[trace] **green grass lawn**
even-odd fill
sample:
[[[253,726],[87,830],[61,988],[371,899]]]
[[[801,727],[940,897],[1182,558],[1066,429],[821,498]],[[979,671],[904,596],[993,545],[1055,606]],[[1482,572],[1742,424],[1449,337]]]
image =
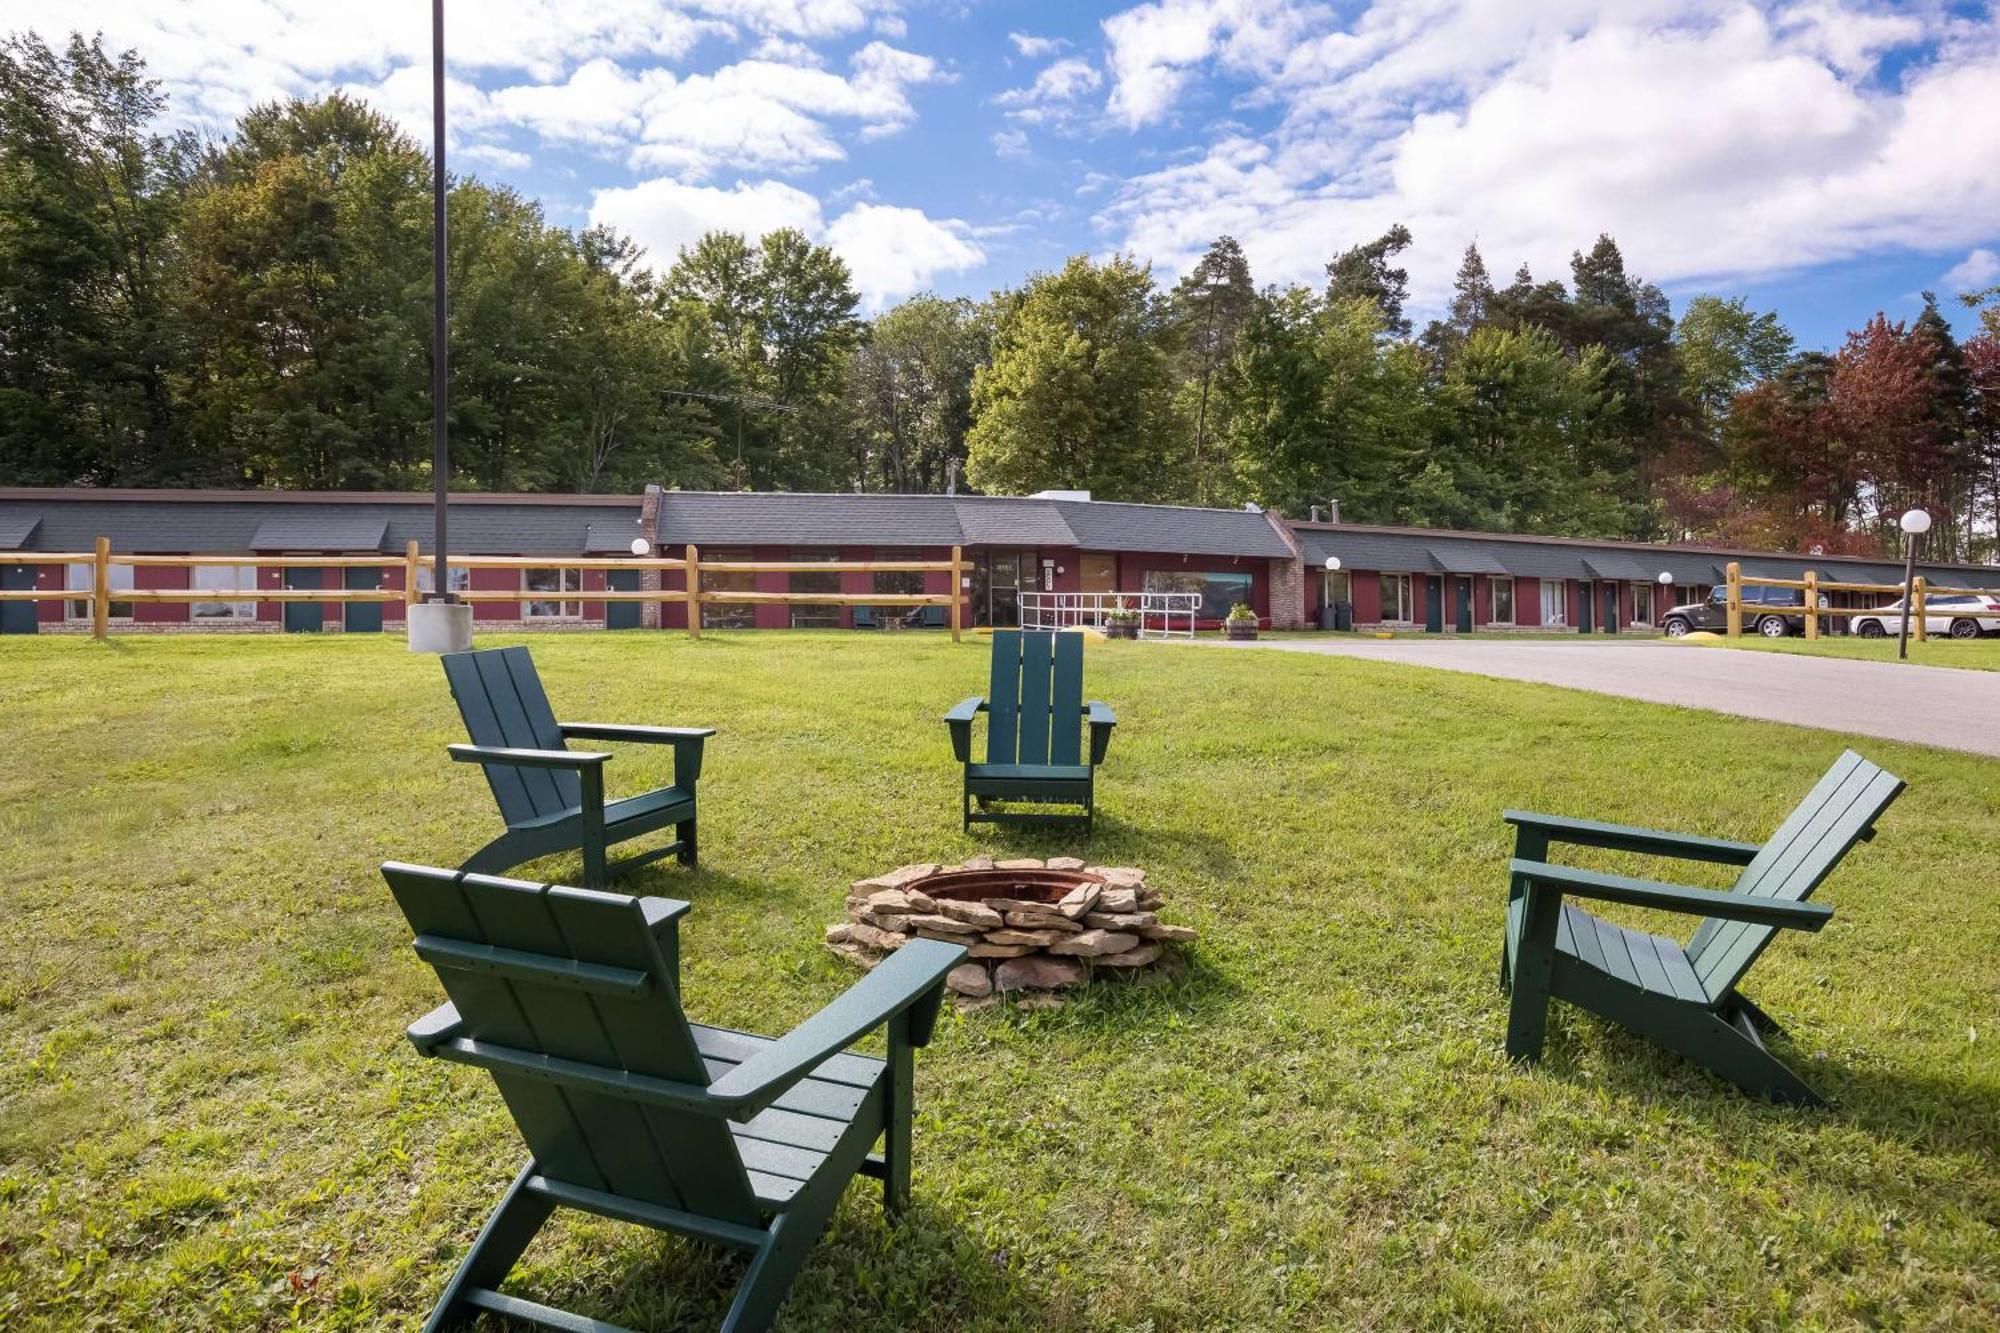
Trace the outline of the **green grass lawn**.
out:
[[[1809,642],[1803,638],[1769,639],[1747,634],[1733,643],[1700,643],[1691,646],[1730,647],[1805,655],[1893,662],[1898,661],[1898,644],[1895,638],[1866,639],[1855,636],[1828,637]],[[1924,642],[1910,641],[1907,660],[1924,665],[2000,671],[2000,637],[1960,640],[1934,635]]]
[[[1761,838],[1842,747],[1836,736],[1465,675],[1303,655],[1101,643],[1088,651],[1088,687],[1123,719],[1101,780],[1095,861],[1144,865],[1169,896],[1165,915],[1204,932],[1169,982],[1108,984],[1061,1010],[948,1015],[918,1062],[916,1207],[890,1227],[869,1182],[852,1188],[786,1307],[789,1330],[1460,1328],[1960,1328],[2000,1324],[2000,764],[1872,740],[1860,746],[1911,789],[1821,894],[1839,913],[1823,935],[1781,939],[1750,976],[1755,998],[1791,1028],[1776,1048],[1834,1103],[1821,1113],[1762,1105],[1592,1017],[1558,1006],[1543,1066],[1509,1066],[1495,968],[1504,898],[1504,804]],[[401,1028],[442,998],[374,868],[385,857],[453,864],[498,829],[480,772],[445,759],[459,727],[436,661],[363,638],[0,640],[0,847],[0,1328],[415,1328],[523,1156],[488,1077],[414,1055]],[[986,647],[935,635],[636,634],[534,637],[531,644],[563,717],[719,725],[703,781],[703,869],[649,868],[628,883],[695,903],[683,931],[689,1008],[699,1020],[775,1033],[822,1006],[857,976],[820,945],[851,879],[908,861],[1084,850],[1063,835],[960,836],[943,709],[981,686]],[[741,1261],[631,1227],[568,1216],[537,1243],[516,1289],[643,1329],[714,1328]],[[633,750],[611,764],[614,793],[665,781],[667,757]]]

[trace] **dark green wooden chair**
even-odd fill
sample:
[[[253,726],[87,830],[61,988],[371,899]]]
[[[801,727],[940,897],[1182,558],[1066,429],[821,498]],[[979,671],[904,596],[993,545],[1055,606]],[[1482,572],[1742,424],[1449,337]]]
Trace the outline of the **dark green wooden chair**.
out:
[[[488,1312],[559,1330],[613,1333],[616,1327],[499,1291],[505,1277],[555,1209],[562,1206],[748,1251],[750,1263],[722,1327],[728,1333],[767,1329],[849,1181],[859,1173],[882,1179],[887,1210],[907,1203],[911,1177],[913,1051],[929,1042],[946,973],[966,956],[963,947],[920,938],[907,943],[826,1008],[777,1040],[688,1022],[680,1002],[677,924],[689,904],[391,863],[382,872],[416,935],[414,950],[435,968],[450,1001],[410,1026],[407,1036],[421,1054],[489,1070],[531,1154],[446,1288],[425,1329],[444,1330]],[[887,1059],[847,1051],[860,1036],[886,1027]]]
[[[715,729],[557,722],[527,648],[516,647],[443,655],[444,670],[472,743],[448,746],[454,761],[481,763],[507,830],[464,862],[461,869],[496,874],[541,856],[570,851],[582,852],[585,885],[601,888],[610,877],[673,854],[690,867],[697,859],[697,786],[706,742]],[[568,739],[672,745],[675,777],[672,786],[610,802],[604,798],[603,768],[611,753],[566,749]],[[670,826],[676,829],[674,842],[607,865],[607,848]]]
[[[962,827],[968,830],[973,822],[1079,824],[1089,831],[1094,813],[1094,770],[1104,759],[1117,719],[1106,703],[1082,700],[1082,635],[1041,631],[997,630],[992,635],[989,695],[966,698],[945,715],[956,759],[963,764]],[[1083,807],[1083,814],[988,810],[993,800]],[[972,723],[980,711],[988,714],[986,762],[971,761]],[[1090,732],[1089,760],[1084,763],[1080,743],[1085,718]]]
[[[1669,1047],[1750,1093],[1773,1100],[1819,1105],[1819,1097],[1765,1047],[1761,1034],[1781,1029],[1737,987],[1780,928],[1819,931],[1833,909],[1805,901],[1857,842],[1873,838],[1875,822],[1905,787],[1903,781],[1848,750],[1762,846],[1515,811],[1502,816],[1517,829],[1500,983],[1512,989],[1506,1051],[1517,1059],[1538,1060],[1543,1048],[1546,1008],[1551,997],[1570,1001]],[[1570,844],[1744,867],[1732,889],[1719,892],[1548,864],[1551,844]],[[1621,927],[1568,903],[1566,898],[1627,904],[1705,918],[1685,947],[1672,938]]]

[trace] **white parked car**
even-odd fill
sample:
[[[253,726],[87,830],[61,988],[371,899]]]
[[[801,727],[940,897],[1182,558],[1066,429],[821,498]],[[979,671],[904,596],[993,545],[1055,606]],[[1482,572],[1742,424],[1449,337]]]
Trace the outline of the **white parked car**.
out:
[[[1926,595],[1924,621],[1926,633],[1968,639],[2000,632],[2000,593]],[[1877,638],[1902,634],[1904,618],[1904,600],[1899,598],[1873,613],[1852,618],[1853,633],[1865,638]]]

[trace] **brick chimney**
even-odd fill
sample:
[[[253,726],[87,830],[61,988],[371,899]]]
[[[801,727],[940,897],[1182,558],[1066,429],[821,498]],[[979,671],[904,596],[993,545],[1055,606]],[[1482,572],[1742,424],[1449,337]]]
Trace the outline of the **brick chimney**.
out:
[[[1281,511],[1272,509],[1264,511],[1264,516],[1292,554],[1288,560],[1272,559],[1269,564],[1269,596],[1271,624],[1274,630],[1298,630],[1307,628],[1306,609],[1307,578],[1302,547]]]
[[[637,531],[653,545],[653,554],[659,557],[659,511],[662,488],[656,484],[645,485]],[[661,604],[653,599],[641,603],[641,628],[656,629],[660,627]],[[641,570],[640,586],[642,591],[659,592],[662,585],[661,572],[656,569]]]

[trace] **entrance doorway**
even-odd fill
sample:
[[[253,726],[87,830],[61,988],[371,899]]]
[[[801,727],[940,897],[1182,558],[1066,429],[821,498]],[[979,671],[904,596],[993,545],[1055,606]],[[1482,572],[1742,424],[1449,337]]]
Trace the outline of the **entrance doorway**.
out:
[[[1618,633],[1620,616],[1619,597],[1619,585],[1614,582],[1607,582],[1601,585],[1603,600],[1602,628],[1604,633],[1613,634]]]
[[[1038,589],[1039,568],[1034,550],[1021,551],[999,551],[988,553],[984,560],[975,564],[973,596],[975,623],[998,628],[1018,627],[1020,620],[1020,593]]]
[[[606,629],[635,629],[641,626],[641,603],[634,601],[615,601],[606,603]],[[639,591],[641,587],[641,571],[634,569],[612,569],[607,572],[607,589],[613,591]]]
[[[383,627],[383,602],[353,601],[343,604],[344,629],[348,632],[380,632]],[[347,589],[373,590],[381,586],[381,569],[365,567],[351,567],[346,569],[344,582]]]
[[[286,632],[317,632],[323,629],[323,603],[316,601],[286,601],[283,606],[283,627]],[[284,587],[288,589],[318,590],[323,587],[323,570],[316,568],[287,568],[284,572]]]
[[[30,600],[0,600],[0,634],[33,634],[37,632],[37,603]],[[0,567],[0,589],[27,591],[35,587],[35,568],[24,564],[9,564]]]
[[[1079,556],[1079,571],[1081,592],[1107,593],[1117,591],[1117,560],[1114,555],[1097,553],[1086,553]]]
[[[1454,580],[1456,587],[1455,623],[1457,632],[1470,634],[1473,628],[1472,593],[1472,579],[1461,577]]]
[[[1443,628],[1443,610],[1444,588],[1442,577],[1435,575],[1426,577],[1426,631],[1433,633],[1441,633]]]

